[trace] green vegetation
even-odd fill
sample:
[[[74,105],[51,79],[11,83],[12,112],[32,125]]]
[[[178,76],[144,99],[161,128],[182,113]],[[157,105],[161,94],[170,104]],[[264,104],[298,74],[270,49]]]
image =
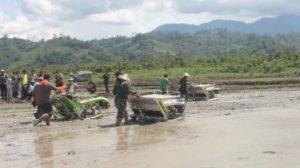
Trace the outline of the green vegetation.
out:
[[[300,61],[299,57],[300,49],[300,33],[292,33],[284,35],[262,35],[234,33],[223,29],[211,30],[200,31],[194,34],[188,34],[176,32],[163,33],[161,32],[156,32],[145,34],[138,34],[132,38],[120,37],[99,40],[83,41],[73,39],[68,36],[61,35],[50,40],[46,41],[33,42],[19,39],[11,39],[6,36],[0,39],[0,67],[12,70],[19,70],[25,68],[29,69],[33,68],[38,69],[42,68],[53,73],[57,68],[66,73],[71,69],[85,70],[85,69],[97,72],[95,78],[99,78],[102,73],[107,70],[113,72],[120,70],[130,73],[132,78],[155,78],[160,77],[165,73],[169,73],[172,78],[178,78],[185,72],[189,72],[194,78],[204,78],[208,77],[215,78],[221,77],[226,78],[249,76],[251,77],[260,76],[300,76]]]

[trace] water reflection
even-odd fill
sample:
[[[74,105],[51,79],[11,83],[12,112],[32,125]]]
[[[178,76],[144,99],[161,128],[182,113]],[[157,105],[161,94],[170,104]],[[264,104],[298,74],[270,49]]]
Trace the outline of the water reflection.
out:
[[[44,134],[44,136],[38,133],[37,132],[37,136],[38,138],[34,140],[34,144],[36,153],[39,158],[39,161],[40,167],[45,168],[54,168],[53,151],[53,142],[52,138],[46,137]]]
[[[116,144],[116,150],[125,150],[131,147],[133,147],[150,144],[162,142],[172,138],[177,132],[179,128],[175,125],[171,124],[157,123],[157,124],[142,126],[124,126],[116,128],[117,139]]]
[[[126,150],[128,148],[129,142],[129,129],[131,128],[127,127],[119,127],[115,130],[117,131],[117,142],[116,149],[119,150]]]
[[[36,158],[35,167],[50,168],[57,167],[62,164],[67,164],[70,166],[76,163],[76,168],[90,161],[94,163],[94,160],[99,161],[100,156],[103,161],[106,158],[113,157],[110,155],[116,151],[117,153],[123,151],[141,147],[141,146],[164,142],[176,137],[175,135],[181,130],[179,124],[168,123],[159,123],[142,126],[138,125],[134,125],[109,128],[105,129],[93,130],[76,134],[65,132],[44,129],[42,128],[36,132],[35,136],[36,138],[33,142]],[[99,156],[98,159],[90,159]],[[78,159],[82,161],[78,162],[77,163]],[[60,156],[66,156],[63,158]]]

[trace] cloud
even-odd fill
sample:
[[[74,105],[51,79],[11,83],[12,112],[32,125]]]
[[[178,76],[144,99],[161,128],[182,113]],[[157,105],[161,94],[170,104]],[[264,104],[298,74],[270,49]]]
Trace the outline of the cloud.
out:
[[[53,37],[51,36],[57,32],[55,30],[51,28],[45,27],[43,23],[39,21],[31,21],[25,16],[19,16],[14,20],[7,20],[0,15],[0,35],[7,35],[10,37],[16,37],[20,38],[33,40],[35,41],[44,38],[48,38]]]
[[[142,1],[138,0],[121,0],[123,1],[115,0],[16,0],[21,10],[25,15],[27,14],[46,21],[72,21],[76,20],[81,19],[90,15],[109,12],[114,11],[122,10],[137,6],[142,4]]]
[[[168,11],[172,8],[172,0],[154,0],[148,1],[150,0],[144,0],[142,6],[145,11],[151,12]]]
[[[90,39],[107,37],[119,35],[125,35],[129,36],[135,33],[149,32],[158,26],[168,23],[176,23],[201,24],[216,19],[230,19],[248,22],[252,22],[265,16],[277,16],[283,14],[300,14],[300,0],[262,0],[253,2],[253,0],[11,0],[16,5],[9,5],[12,9],[0,11],[0,35],[7,34],[14,37],[28,38],[32,39],[51,38],[53,34],[59,34],[61,33],[82,39]]]
[[[135,15],[133,11],[131,10],[119,10],[117,11],[110,11],[106,13],[104,13],[94,14],[87,17],[90,21],[106,23],[111,24],[121,25],[122,24],[130,24],[134,22],[135,20]]]
[[[67,14],[71,12],[67,10],[69,9],[64,9],[64,8],[54,3],[53,3],[49,0],[17,0],[17,5],[20,9],[21,12],[25,15],[31,16],[35,18],[37,20],[42,20],[50,22],[57,20],[66,16],[65,14]]]
[[[0,22],[1,24],[4,20],[4,16],[0,11]]]

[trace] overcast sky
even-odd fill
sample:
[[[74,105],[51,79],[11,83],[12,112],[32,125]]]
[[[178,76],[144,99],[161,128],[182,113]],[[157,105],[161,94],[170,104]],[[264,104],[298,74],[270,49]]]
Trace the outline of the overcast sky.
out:
[[[249,0],[0,0],[0,36],[7,35],[10,37],[16,37],[33,40],[47,39],[52,38],[54,34],[63,34],[85,40],[105,38],[120,35],[131,36],[137,33],[143,33],[148,32],[160,25],[168,23],[185,23],[198,25],[216,19],[228,19],[244,21],[249,23],[263,17],[272,17],[284,14],[300,14],[300,0],[261,0],[257,1]]]

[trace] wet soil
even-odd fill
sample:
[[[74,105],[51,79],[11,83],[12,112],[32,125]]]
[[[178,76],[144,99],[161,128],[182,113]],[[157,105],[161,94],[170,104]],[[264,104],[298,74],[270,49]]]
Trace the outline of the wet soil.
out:
[[[282,89],[252,90],[233,92],[224,92],[218,95],[218,100],[209,101],[187,102],[186,116],[165,122],[152,123],[144,125],[133,124],[119,127],[109,127],[115,120],[116,110],[113,106],[106,111],[103,118],[95,120],[90,119],[59,122],[52,122],[49,128],[43,122],[35,128],[32,124],[34,108],[28,103],[14,103],[6,104],[0,101],[0,167],[43,167],[47,168],[62,167],[99,167],[103,168],[120,167],[142,168],[147,167],[162,167],[179,168],[186,167],[205,168],[242,167],[261,168],[270,167],[275,168],[290,167],[300,167],[300,136],[299,132],[300,124],[300,90],[296,88],[286,88]]]

